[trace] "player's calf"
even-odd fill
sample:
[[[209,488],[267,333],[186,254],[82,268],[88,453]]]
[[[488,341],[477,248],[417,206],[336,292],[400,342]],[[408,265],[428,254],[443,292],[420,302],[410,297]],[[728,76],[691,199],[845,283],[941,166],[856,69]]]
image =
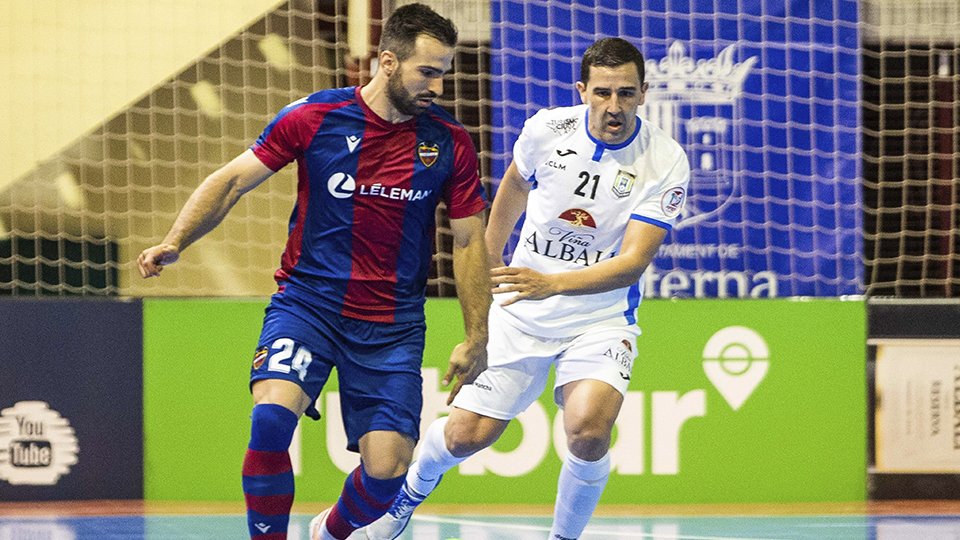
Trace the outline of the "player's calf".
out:
[[[277,540],[285,538],[294,496],[294,477],[288,449],[299,418],[296,414],[283,406],[272,404],[262,404],[254,407],[252,416],[251,439],[243,462],[243,488],[247,510],[249,532],[253,540]]]

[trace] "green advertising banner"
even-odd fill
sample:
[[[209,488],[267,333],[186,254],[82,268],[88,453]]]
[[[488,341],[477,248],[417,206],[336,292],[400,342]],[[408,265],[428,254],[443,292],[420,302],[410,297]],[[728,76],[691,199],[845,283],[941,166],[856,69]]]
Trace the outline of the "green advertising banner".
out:
[[[646,300],[638,311],[643,334],[638,340],[639,353],[611,448],[612,473],[601,502],[609,504],[676,504],[861,501],[866,499],[865,305],[861,302],[833,300],[697,300]],[[145,495],[148,500],[241,501],[240,470],[249,434],[250,398],[247,381],[266,300],[148,300],[144,302]],[[430,499],[437,503],[510,503],[551,504],[565,446],[561,414],[548,393],[515,420],[494,447],[478,454],[448,473]],[[319,399],[320,422],[304,418],[291,446],[299,501],[335,501],[346,473],[358,464],[358,456],[346,451],[334,376]],[[450,351],[463,335],[458,302],[452,299],[427,301],[428,332],[424,366],[423,431],[434,418],[446,413],[447,390],[438,386]]]

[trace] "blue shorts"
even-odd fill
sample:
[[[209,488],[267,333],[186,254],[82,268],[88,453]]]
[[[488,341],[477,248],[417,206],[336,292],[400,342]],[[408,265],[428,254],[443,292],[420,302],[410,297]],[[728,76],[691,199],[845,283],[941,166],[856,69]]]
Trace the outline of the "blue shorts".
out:
[[[416,442],[419,438],[422,403],[422,381],[421,372],[426,326],[422,321],[406,323],[379,323],[350,318],[318,307],[309,300],[309,295],[288,287],[285,291],[275,294],[265,311],[263,327],[251,372],[251,385],[261,379],[281,379],[297,383],[312,401],[305,414],[316,420],[321,417],[315,403],[333,368],[337,368],[342,418],[350,451],[357,452],[359,440],[366,432],[382,430],[403,433]]]

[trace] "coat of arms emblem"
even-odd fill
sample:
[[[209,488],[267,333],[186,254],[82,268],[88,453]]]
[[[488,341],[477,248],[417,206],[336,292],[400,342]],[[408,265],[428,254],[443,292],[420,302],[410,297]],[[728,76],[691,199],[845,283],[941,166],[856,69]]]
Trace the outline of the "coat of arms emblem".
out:
[[[686,204],[682,208],[675,228],[679,229],[701,221],[716,218],[742,190],[738,172],[743,162],[742,132],[736,127],[743,118],[742,99],[744,81],[759,57],[753,56],[740,63],[734,62],[735,44],[723,49],[715,58],[695,60],[687,55],[684,46],[679,42],[673,42],[662,60],[647,60],[645,64],[646,78],[650,85],[641,116],[656,124],[684,146],[691,163],[691,174]]]

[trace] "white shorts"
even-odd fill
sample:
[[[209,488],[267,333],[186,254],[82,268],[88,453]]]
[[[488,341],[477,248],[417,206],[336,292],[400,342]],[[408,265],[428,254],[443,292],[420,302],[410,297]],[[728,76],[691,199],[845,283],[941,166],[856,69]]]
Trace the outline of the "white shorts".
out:
[[[634,361],[637,356],[636,339],[640,332],[637,326],[622,326],[590,330],[578,336],[558,339],[542,338],[525,333],[504,322],[495,309],[491,310],[489,323],[488,368],[478,376],[474,383],[463,387],[454,400],[453,406],[495,419],[512,420],[541,395],[546,386],[551,365],[556,365],[554,399],[558,406],[563,407],[562,387],[567,383],[587,379],[605,381],[624,395],[627,389]]]

